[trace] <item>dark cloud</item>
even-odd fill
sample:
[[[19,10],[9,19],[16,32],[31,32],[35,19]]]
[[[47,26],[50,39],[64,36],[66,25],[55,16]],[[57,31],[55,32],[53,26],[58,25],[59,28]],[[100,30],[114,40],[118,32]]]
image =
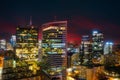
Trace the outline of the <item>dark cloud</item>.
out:
[[[95,28],[99,28],[104,34],[106,39],[120,40],[119,36],[120,32],[119,29],[120,31],[120,7],[119,5],[120,1],[118,0],[108,0],[110,1],[103,0],[105,1],[99,0],[101,1],[95,0],[91,1],[91,0],[88,1],[84,0],[51,0],[18,0],[20,1],[12,0],[4,0],[0,1],[0,30],[3,34],[3,32],[15,33],[15,27],[19,25],[24,25],[29,24],[29,17],[32,16],[33,18],[33,24],[40,27],[43,24],[47,22],[52,21],[54,20],[54,16],[57,16],[57,20],[68,20],[69,24],[68,25],[68,34],[70,35],[74,35],[71,39],[81,40],[77,37],[79,37],[84,34],[91,34],[91,30]]]
[[[84,17],[78,16],[74,16],[73,18],[72,16],[72,21],[70,22],[69,33],[74,33],[75,36],[75,34],[78,35],[79,33],[80,37],[82,35],[87,35],[85,34],[91,35],[93,30],[96,29],[101,30],[99,31],[103,32],[105,40],[119,41],[120,40],[119,36],[120,32],[119,29],[120,31],[120,25],[118,25],[108,22],[100,21],[102,22],[96,21],[95,21],[92,19]]]

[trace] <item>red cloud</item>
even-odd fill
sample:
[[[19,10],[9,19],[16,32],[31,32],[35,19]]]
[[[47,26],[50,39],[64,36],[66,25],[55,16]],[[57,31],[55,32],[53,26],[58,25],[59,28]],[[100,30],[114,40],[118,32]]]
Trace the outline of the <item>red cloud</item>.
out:
[[[72,33],[68,33],[70,34],[67,34],[67,41],[71,43],[80,43],[81,42],[81,38],[80,35]]]
[[[84,29],[89,30],[92,29],[90,30],[97,28],[102,29],[101,25],[96,23],[93,21],[84,17],[78,16],[74,17],[73,16],[71,23],[75,25],[76,25],[76,29]]]

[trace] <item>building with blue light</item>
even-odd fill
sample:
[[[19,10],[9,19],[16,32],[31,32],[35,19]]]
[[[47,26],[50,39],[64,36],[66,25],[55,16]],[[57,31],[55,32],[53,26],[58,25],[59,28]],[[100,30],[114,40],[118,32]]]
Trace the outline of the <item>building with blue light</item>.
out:
[[[12,35],[10,39],[10,42],[13,48],[14,47],[16,46],[16,35]]]
[[[101,52],[102,55],[103,53],[102,54],[103,49],[103,45],[104,47],[103,42],[103,33],[97,31],[93,31],[92,36],[92,48],[94,52]]]
[[[106,42],[104,46],[104,54],[106,55],[107,54],[111,54],[113,51],[113,42]]]
[[[101,31],[94,30],[92,33],[92,55],[94,62],[99,63],[100,60],[101,62],[101,57],[103,56],[104,52],[104,43],[103,38],[104,40],[103,33],[99,32]]]

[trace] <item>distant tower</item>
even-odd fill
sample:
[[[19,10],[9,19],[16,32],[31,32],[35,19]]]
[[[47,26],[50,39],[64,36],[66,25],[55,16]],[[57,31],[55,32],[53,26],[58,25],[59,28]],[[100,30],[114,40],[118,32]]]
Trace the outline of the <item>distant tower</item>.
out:
[[[111,54],[113,50],[113,42],[106,42],[106,43],[104,47],[104,54],[106,55],[107,54]]]
[[[5,39],[1,39],[0,42],[0,49],[6,50],[6,45],[7,43]]]
[[[103,54],[104,54],[103,50],[104,50],[103,37],[103,33],[100,32],[96,30],[95,29],[92,33],[92,53],[94,61],[98,61],[99,62],[100,61]]]
[[[13,48],[14,47],[16,46],[16,35],[12,35],[10,41],[10,42]]]
[[[81,43],[80,48],[80,60],[81,64],[88,64],[89,63],[91,59],[92,49],[92,45],[91,44],[89,35],[84,35],[83,34]]]
[[[29,24],[31,27],[32,23],[32,16],[30,16],[30,24]]]

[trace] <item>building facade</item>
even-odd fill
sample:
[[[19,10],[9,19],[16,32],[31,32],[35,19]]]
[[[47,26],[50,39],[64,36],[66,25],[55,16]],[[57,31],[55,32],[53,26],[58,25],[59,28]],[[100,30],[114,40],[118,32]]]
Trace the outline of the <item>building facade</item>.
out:
[[[16,45],[16,35],[12,35],[10,39],[10,43],[12,46],[13,47],[17,46]]]
[[[106,42],[104,46],[104,55],[109,54],[111,54],[113,51],[113,43],[111,42]]]
[[[81,43],[80,48],[80,60],[81,64],[86,64],[90,63],[92,56],[91,57],[92,53],[92,46],[89,35],[84,35],[83,34]]]
[[[5,39],[1,39],[0,42],[0,49],[2,50],[6,50],[6,49],[7,45],[6,47],[7,43]]]
[[[63,69],[65,69],[67,66],[67,52],[66,48],[67,44],[66,46],[67,38],[67,21],[58,21],[54,22],[50,22],[42,25],[42,46],[43,54],[46,55],[48,60],[47,59],[49,66],[50,64],[50,69],[52,69],[53,73],[52,75],[54,75],[54,73],[57,74],[61,74],[62,72],[62,76],[64,75],[63,72],[64,74]]]
[[[23,27],[19,26],[18,28],[17,26],[16,35],[16,53],[17,57],[22,58],[28,60],[33,60],[31,59],[35,60],[37,55],[38,55],[38,44],[37,46],[38,42],[38,29],[32,26],[27,26]]]
[[[93,62],[96,64],[100,64],[101,63],[102,57],[104,53],[104,48],[103,37],[103,33],[102,33],[99,31],[96,30],[92,32],[92,54]]]

